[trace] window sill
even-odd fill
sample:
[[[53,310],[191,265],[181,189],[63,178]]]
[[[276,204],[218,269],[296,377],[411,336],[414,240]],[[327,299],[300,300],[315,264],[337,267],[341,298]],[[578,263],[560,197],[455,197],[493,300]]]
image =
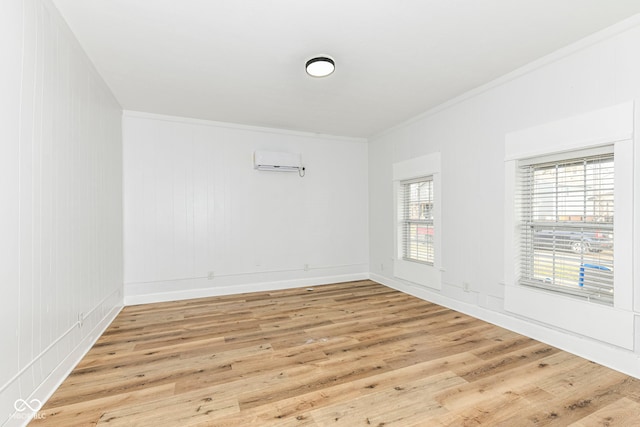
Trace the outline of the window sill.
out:
[[[632,312],[577,298],[519,285],[505,287],[505,310],[509,312],[559,328],[630,350],[634,348],[634,316]]]
[[[414,262],[401,259],[397,259],[394,264],[394,277],[411,282],[432,289],[441,290],[441,270],[433,265],[418,262]]]

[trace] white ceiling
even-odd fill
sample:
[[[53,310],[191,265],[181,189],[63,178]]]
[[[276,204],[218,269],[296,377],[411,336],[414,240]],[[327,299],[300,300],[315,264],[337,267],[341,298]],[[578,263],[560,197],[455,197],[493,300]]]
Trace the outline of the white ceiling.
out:
[[[640,12],[640,0],[149,0],[53,0],[124,109],[128,110],[346,136],[367,137],[405,121],[437,105],[608,26]],[[336,72],[325,79],[310,78],[303,69],[306,60],[317,54],[328,54],[336,60]]]

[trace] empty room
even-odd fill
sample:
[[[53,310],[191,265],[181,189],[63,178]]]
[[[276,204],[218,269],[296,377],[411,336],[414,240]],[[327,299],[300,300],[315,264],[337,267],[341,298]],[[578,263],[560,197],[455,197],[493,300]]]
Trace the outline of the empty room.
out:
[[[640,0],[270,0],[2,0],[0,7],[0,281],[0,426],[640,426],[640,144]]]

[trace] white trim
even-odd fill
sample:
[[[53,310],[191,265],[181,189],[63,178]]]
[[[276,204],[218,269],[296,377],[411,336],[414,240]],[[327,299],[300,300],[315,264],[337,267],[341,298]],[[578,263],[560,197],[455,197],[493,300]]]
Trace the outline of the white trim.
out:
[[[393,168],[393,189],[394,225],[395,229],[394,236],[394,260],[393,273],[395,277],[438,290],[442,288],[441,279],[442,253],[442,230],[441,155],[440,151],[394,163]],[[400,247],[400,241],[401,227],[399,226],[398,209],[399,192],[403,181],[410,180],[427,176],[432,177],[434,194],[434,264],[430,265],[403,260]]]
[[[633,279],[634,257],[634,238],[635,234],[633,228],[634,214],[639,214],[634,209],[633,170],[640,165],[634,165],[633,158],[634,147],[632,139],[616,143],[614,147],[614,181],[614,247],[615,251],[614,260],[614,307],[624,310],[633,310],[633,299],[634,283]],[[633,337],[633,330],[629,336]]]
[[[631,350],[634,348],[634,317],[631,311],[633,298],[633,213],[633,147],[634,123],[634,101],[621,104],[515,132],[505,135],[505,234],[504,247],[505,251],[504,266],[505,294],[504,309],[509,312],[574,333],[583,335]],[[516,172],[519,160],[528,159],[532,156],[545,156],[604,145],[613,145],[615,157],[614,245],[615,249],[614,268],[614,305],[605,309],[598,304],[584,300],[568,298],[551,292],[529,290],[519,284],[519,273],[516,267],[519,257],[518,234],[516,230],[518,223],[515,202]]]
[[[60,386],[73,370],[89,351],[118,315],[124,306],[118,304],[110,310],[82,340],[38,386],[30,396],[21,398],[29,401],[33,399],[37,399],[44,405],[47,401]],[[26,426],[31,419],[23,419],[26,415],[33,416],[37,413],[31,411],[31,415],[25,411],[19,414],[20,418],[16,417],[17,411],[10,415],[5,426]],[[14,384],[20,378],[14,378]]]
[[[257,292],[266,291],[271,291],[327,284],[361,280],[365,280],[369,278],[369,274],[365,272],[359,273],[296,279],[245,284],[200,288],[187,289],[176,291],[126,295],[126,286],[124,301],[125,306],[161,302],[176,301],[188,299]]]
[[[599,43],[611,39],[640,25],[640,14],[636,14],[628,18],[547,55],[542,57],[485,84],[477,87],[449,100],[405,121],[370,136],[368,140],[373,140],[427,118],[435,115],[456,105],[473,98],[479,96],[488,91],[495,88],[506,84],[516,79],[533,72],[543,67],[554,63],[588,48]]]
[[[572,334],[526,319],[506,313],[498,312],[454,299],[418,286],[413,286],[371,272],[370,279],[389,287],[427,301],[452,309],[553,346],[636,378],[640,378],[640,356],[624,349],[582,336]]]
[[[505,286],[505,310],[532,319],[569,331],[630,350],[634,349],[634,313],[593,302],[586,302],[581,299],[557,293],[548,292],[527,286]],[[544,307],[544,313],[541,314],[540,307]],[[572,313],[568,317],[567,313]]]
[[[394,268],[393,272],[395,277],[428,287],[437,290],[441,290],[441,271],[434,266],[405,260],[399,258],[394,261]]]
[[[368,143],[367,138],[351,137],[317,133],[265,127],[224,122],[176,116],[158,114],[127,110],[123,110],[123,117],[137,118],[197,125],[248,131],[284,135],[288,135],[311,138],[331,139],[337,141],[359,143]]]
[[[633,152],[634,166],[632,177],[628,178],[633,180],[634,186],[633,194],[634,218],[631,230],[627,231],[634,236],[633,253],[638,255],[634,257],[633,272],[634,283],[638,283],[640,283],[640,236],[637,234],[640,233],[640,149],[636,148],[640,146],[640,132],[634,132],[634,147]],[[633,292],[633,308],[635,312],[640,313],[640,291],[635,284]],[[636,352],[640,353],[640,322],[636,330],[636,344]],[[640,108],[636,108],[634,124],[640,123]]]
[[[634,102],[628,102],[587,113],[563,119],[515,132],[506,135],[505,154],[505,161],[525,159],[533,157],[545,156],[554,153],[560,153],[612,144],[616,142],[631,139],[633,135],[633,128]]]
[[[515,206],[517,163],[516,161],[507,161],[505,165],[504,181],[505,185],[504,224],[504,237],[503,246],[504,250],[503,267],[503,283],[516,282],[518,277],[518,261],[520,258],[520,246],[517,240],[519,235],[518,227],[517,214]]]
[[[518,160],[518,166],[529,166],[552,163],[563,162],[567,160],[573,159],[602,156],[609,156],[614,153],[614,143],[604,145],[599,145],[595,147],[582,149],[578,148],[574,150],[548,155],[539,156]]]
[[[398,162],[393,164],[393,181],[401,181],[413,179],[426,176],[439,174],[441,169],[441,152],[436,152],[430,154],[421,156]]]

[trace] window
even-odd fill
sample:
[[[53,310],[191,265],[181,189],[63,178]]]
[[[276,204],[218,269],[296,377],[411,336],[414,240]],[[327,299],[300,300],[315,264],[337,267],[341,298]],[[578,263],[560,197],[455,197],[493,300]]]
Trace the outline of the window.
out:
[[[402,259],[409,261],[419,262],[433,265],[434,261],[434,197],[433,176],[419,178],[400,182],[399,202],[398,206],[400,210],[398,217],[400,219]]]
[[[574,153],[568,158],[541,158],[519,162],[518,192],[516,199],[520,220],[520,284],[577,296],[612,305],[614,293],[614,222],[614,163],[613,146],[608,148]]]
[[[442,290],[442,238],[441,197],[442,193],[441,166],[441,154],[436,152],[420,156],[416,156],[393,164],[394,210],[394,244],[393,273],[394,277],[418,286],[437,290]]]
[[[504,308],[506,312],[585,337],[629,350],[636,348],[636,316],[633,309],[640,304],[640,296],[635,292],[634,270],[638,265],[636,248],[638,240],[636,222],[640,205],[634,184],[640,151],[634,149],[634,135],[636,108],[633,102],[627,102],[515,131],[505,135]],[[554,345],[561,345],[563,339],[558,336]]]

